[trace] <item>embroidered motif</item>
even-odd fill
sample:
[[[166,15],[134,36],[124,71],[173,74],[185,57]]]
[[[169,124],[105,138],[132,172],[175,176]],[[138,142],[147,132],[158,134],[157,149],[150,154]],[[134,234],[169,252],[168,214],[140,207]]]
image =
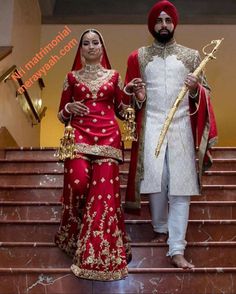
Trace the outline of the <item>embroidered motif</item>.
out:
[[[145,47],[140,48],[138,56],[139,56],[139,63],[141,66],[141,70],[143,74],[148,63],[152,61],[154,56],[157,56],[163,59],[165,59],[169,56],[171,55],[175,55],[178,60],[180,60],[189,71],[189,72],[193,72],[195,70],[197,63],[201,61],[200,60],[199,55],[197,50],[194,50],[175,43],[176,42],[164,46],[154,42],[152,45]]]
[[[125,278],[128,274],[128,270],[127,268],[120,270],[114,271],[102,272],[94,270],[91,270],[81,269],[77,266],[72,264],[71,269],[76,276],[87,279],[95,280],[108,281],[115,280],[119,280]]]
[[[69,85],[68,78],[66,77],[63,84],[63,90],[66,91],[68,89]]]
[[[121,76],[119,74],[118,81],[118,86],[122,91],[124,86],[123,84]]]
[[[77,246],[77,240],[81,225],[82,214],[84,203],[84,199],[82,194],[81,197],[77,197],[78,200],[76,205],[72,202],[73,200],[73,193],[71,188],[69,185],[69,192],[68,190],[69,197],[69,201],[62,206],[62,213],[63,217],[58,231],[55,237],[55,242],[58,246],[60,248],[64,251],[70,256],[74,256]]]
[[[91,145],[84,143],[78,143],[76,146],[76,151],[79,153],[87,154],[98,155],[105,157],[110,157],[122,160],[122,151],[118,149],[111,146],[101,145],[102,146],[95,144],[96,145]]]
[[[77,243],[78,248],[74,259],[74,263],[71,267],[74,274],[79,277],[98,280],[115,280],[123,278],[127,276],[126,247],[123,242],[124,238],[124,234],[119,227],[119,219],[122,217],[121,210],[115,212],[110,206],[105,197],[103,197],[103,212],[99,221],[99,223],[95,223],[96,212],[94,212],[95,196],[93,196],[87,204],[85,214],[86,223],[85,220],[81,228],[80,235],[78,245]],[[115,229],[110,237],[105,234],[110,233],[115,227]],[[97,197],[101,199],[103,195]],[[95,242],[90,242],[91,238]],[[94,238],[97,238],[96,243]],[[97,247],[97,246],[99,246],[99,251]]]
[[[83,70],[79,70],[81,71],[72,71],[72,74],[76,81],[82,83],[87,86],[90,91],[92,94],[92,98],[95,99],[97,98],[97,94],[103,84],[111,79],[115,72],[114,70],[103,70],[103,75],[98,77],[94,80],[91,79],[91,77],[89,78],[86,77],[86,75],[83,75]]]
[[[76,154],[75,158],[79,158],[83,159],[87,161],[91,161],[88,157],[78,154]],[[86,172],[87,172],[87,171],[86,170]]]
[[[106,162],[110,163],[114,163],[118,165],[119,165],[118,161],[115,160],[111,158],[107,158],[103,159],[100,159],[92,161],[95,163],[99,163],[97,164]]]

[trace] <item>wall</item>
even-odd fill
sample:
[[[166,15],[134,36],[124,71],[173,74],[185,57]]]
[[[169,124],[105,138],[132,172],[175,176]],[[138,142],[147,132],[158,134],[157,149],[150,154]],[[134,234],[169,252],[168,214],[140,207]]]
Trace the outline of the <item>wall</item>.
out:
[[[13,18],[13,13],[14,0],[10,0],[6,1],[7,0],[0,0],[0,8],[1,6],[0,13],[0,46],[5,46],[11,42],[11,34]]]
[[[179,43],[199,50],[213,39],[225,38],[216,55],[217,59],[208,63],[206,71],[208,82],[212,89],[212,99],[218,125],[219,139],[218,146],[236,146],[235,115],[235,92],[233,87],[234,83],[234,70],[236,66],[236,57],[235,53],[236,47],[236,41],[234,37],[236,30],[236,25],[178,25],[176,32],[176,38]],[[46,89],[44,95],[44,100],[49,109],[46,118],[42,121],[41,140],[41,146],[57,146],[60,138],[63,133],[63,127],[57,120],[56,116],[59,103],[63,80],[66,74],[70,70],[77,48],[73,48],[70,52],[57,63],[47,74],[44,78],[46,85]],[[150,43],[152,40],[145,25],[96,25],[97,29],[102,32],[113,68],[117,69],[124,79],[125,74],[127,57],[131,51],[139,47]],[[42,29],[41,46],[51,40],[63,27],[62,25],[43,25]],[[61,46],[62,48],[73,36],[79,39],[80,33],[93,25],[69,25],[71,33]]]
[[[5,32],[5,37],[0,40],[2,40],[1,45],[8,46],[13,46],[13,53],[0,62],[0,74],[4,73],[9,68],[15,63],[19,68],[31,59],[40,47],[41,17],[39,6],[37,0],[27,0],[23,1],[19,0],[4,2],[10,5],[6,6],[1,6],[1,12],[7,20],[7,28]],[[0,83],[0,127],[6,127],[19,146],[31,146],[35,147],[40,145],[40,126],[33,126],[21,109],[15,94],[16,94],[17,86],[10,80],[5,83]],[[29,90],[30,96],[35,97],[40,96],[39,88],[35,83]],[[1,37],[6,24],[0,23],[1,28],[0,29]],[[28,72],[22,79],[25,81],[32,73]]]

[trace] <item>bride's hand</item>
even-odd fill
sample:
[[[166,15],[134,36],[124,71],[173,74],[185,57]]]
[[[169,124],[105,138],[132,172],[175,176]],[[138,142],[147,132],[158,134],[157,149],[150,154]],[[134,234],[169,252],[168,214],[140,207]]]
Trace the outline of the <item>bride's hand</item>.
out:
[[[83,103],[79,101],[75,101],[77,102],[72,102],[67,104],[67,110],[71,113],[77,115],[83,116],[89,114],[89,108]]]
[[[141,80],[143,79],[137,78],[135,78],[127,84],[125,88],[126,92],[133,93],[134,93],[137,99],[141,102],[145,99],[145,92],[146,94],[145,87],[145,83]]]

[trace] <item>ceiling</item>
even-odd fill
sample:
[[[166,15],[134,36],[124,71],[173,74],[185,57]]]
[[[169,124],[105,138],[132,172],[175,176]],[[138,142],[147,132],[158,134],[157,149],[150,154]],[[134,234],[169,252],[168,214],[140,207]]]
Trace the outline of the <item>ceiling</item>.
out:
[[[77,0],[38,0],[39,2],[42,14],[42,23],[45,24],[142,24],[146,23],[147,16],[150,9],[157,1],[155,0]],[[193,1],[187,0],[173,0],[172,2],[178,9],[180,16],[180,24],[236,24],[236,0],[197,0]]]

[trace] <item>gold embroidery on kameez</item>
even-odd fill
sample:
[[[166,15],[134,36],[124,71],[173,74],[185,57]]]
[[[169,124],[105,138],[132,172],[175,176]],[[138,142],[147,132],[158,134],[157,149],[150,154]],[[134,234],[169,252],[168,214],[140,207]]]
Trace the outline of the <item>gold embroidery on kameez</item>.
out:
[[[116,72],[113,70],[107,70],[103,69],[103,75],[98,77],[97,78],[93,80],[89,77],[89,78],[82,74],[83,70],[77,71],[73,71],[72,74],[74,78],[75,78],[77,82],[82,83],[89,89],[92,94],[92,98],[95,99],[97,98],[97,94],[104,82],[108,82],[114,74]]]
[[[69,86],[68,77],[66,77],[63,84],[63,90],[66,91],[67,90]]]
[[[76,148],[76,152],[86,154],[98,155],[106,157],[112,157],[117,159],[122,160],[122,152],[121,150],[111,146],[101,145],[96,145],[98,144],[92,145],[91,145],[84,143],[77,143]]]

